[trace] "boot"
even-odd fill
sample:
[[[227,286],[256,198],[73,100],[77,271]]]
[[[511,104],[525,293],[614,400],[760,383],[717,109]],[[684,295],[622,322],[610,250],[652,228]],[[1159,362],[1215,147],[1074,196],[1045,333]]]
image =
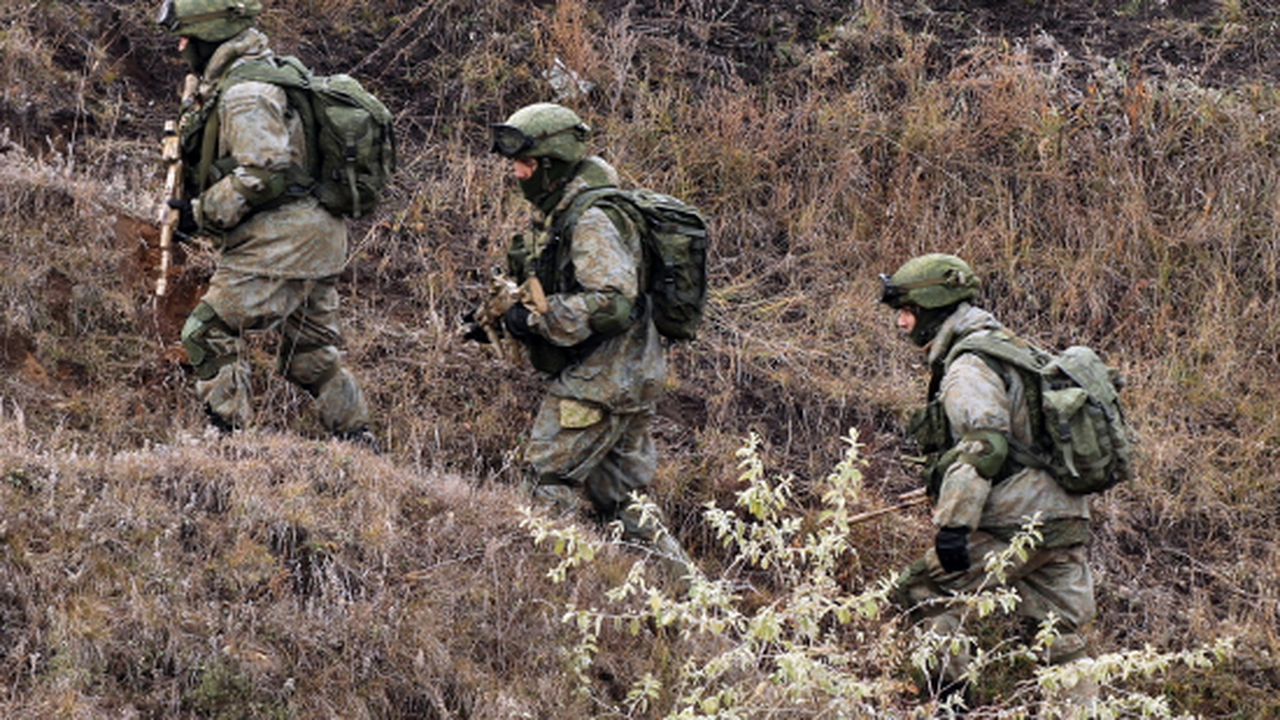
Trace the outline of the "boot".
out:
[[[382,455],[380,446],[376,437],[366,424],[351,430],[333,433],[335,438],[364,448],[375,455]]]
[[[937,695],[935,717],[940,718],[951,718],[958,719],[967,717],[967,711],[971,705],[969,681],[962,680],[960,681],[948,682],[942,686]]]
[[[622,523],[626,539],[646,544],[653,550],[659,566],[667,577],[676,584],[677,593],[686,596],[695,579],[701,577],[701,572],[690,558],[678,540],[667,528],[656,506],[633,502],[626,505],[618,516]]]

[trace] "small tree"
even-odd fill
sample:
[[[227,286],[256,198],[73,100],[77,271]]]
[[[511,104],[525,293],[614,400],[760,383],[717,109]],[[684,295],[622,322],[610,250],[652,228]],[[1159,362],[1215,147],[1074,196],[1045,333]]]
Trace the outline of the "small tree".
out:
[[[611,610],[567,605],[563,619],[578,630],[578,643],[567,652],[568,668],[578,680],[579,690],[601,708],[598,717],[638,717],[660,712],[668,719],[788,717],[840,718],[911,717],[938,709],[934,697],[918,703],[915,686],[900,669],[909,666],[931,674],[950,648],[972,643],[979,622],[997,613],[1012,613],[1020,600],[1013,588],[986,588],[942,601],[964,605],[964,621],[954,634],[940,635],[902,624],[899,613],[888,614],[894,581],[886,576],[849,589],[837,579],[850,564],[860,568],[859,550],[848,542],[863,490],[861,447],[851,430],[843,459],[814,489],[823,506],[815,522],[805,523],[792,501],[793,476],[768,478],[759,454],[760,438],[752,434],[737,452],[745,488],[737,493],[733,509],[706,507],[705,520],[743,566],[770,572],[778,589],[764,602],[743,602],[751,588],[732,578],[688,577],[686,592],[673,593],[662,583],[649,582],[650,555],[635,561],[623,582],[606,593]],[[1165,700],[1110,685],[1133,678],[1149,678],[1177,663],[1204,668],[1229,648],[1226,642],[1211,649],[1166,654],[1150,650],[1112,654],[1062,667],[1045,667],[1017,684],[1004,703],[969,717],[1068,717],[1052,700],[1057,692],[1085,679],[1109,686],[1110,698],[1093,710],[1095,717],[1173,717]],[[591,672],[606,627],[636,635],[648,629],[680,629],[686,654],[673,677],[663,681],[650,672],[635,680],[622,704],[593,696]],[[575,526],[555,523],[526,508],[523,522],[539,545],[549,544],[561,560],[549,575],[559,581],[596,558],[602,543],[619,542],[620,532],[603,541]],[[972,679],[1010,663],[1042,655],[1056,637],[1052,617],[1029,642],[1011,638],[988,650],[975,652],[966,674]],[[989,560],[988,569],[996,578],[1040,537],[1033,520],[1004,553]]]

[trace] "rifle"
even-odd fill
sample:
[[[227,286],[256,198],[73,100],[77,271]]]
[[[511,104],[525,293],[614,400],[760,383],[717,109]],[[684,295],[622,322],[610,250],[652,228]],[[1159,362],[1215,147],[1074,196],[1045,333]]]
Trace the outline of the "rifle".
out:
[[[180,219],[180,210],[168,206],[169,199],[183,199],[183,164],[181,156],[181,141],[176,120],[165,121],[161,146],[163,160],[167,167],[165,185],[158,220],[160,231],[160,260],[155,289],[155,297],[162,298],[167,294],[168,276],[172,262],[173,239]],[[184,80],[181,104],[184,113],[194,104],[198,85],[198,76],[189,73]]]
[[[849,518],[849,524],[856,524],[898,511],[928,503],[929,499],[924,487],[899,495],[897,504],[857,514]]]
[[[518,285],[507,277],[500,267],[495,266],[492,270],[486,296],[473,313],[476,324],[483,328],[492,346],[501,357],[514,360],[519,354],[519,344],[512,345],[509,338],[502,330],[502,319],[506,312],[517,303],[523,303],[539,313],[547,313],[548,305],[544,291],[539,280],[535,276]]]

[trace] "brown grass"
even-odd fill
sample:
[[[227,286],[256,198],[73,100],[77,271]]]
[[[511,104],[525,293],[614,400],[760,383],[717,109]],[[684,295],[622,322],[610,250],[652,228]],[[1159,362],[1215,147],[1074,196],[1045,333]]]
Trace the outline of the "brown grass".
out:
[[[537,379],[456,340],[457,318],[479,299],[481,278],[525,220],[523,203],[486,147],[485,125],[550,92],[541,74],[557,57],[597,89],[567,100],[596,129],[599,148],[630,182],[682,195],[713,216],[712,308],[699,342],[673,349],[669,390],[656,425],[664,460],[655,494],[698,559],[713,570],[728,563],[699,517],[702,503],[726,501],[737,482],[732,450],[749,431],[761,434],[770,465],[798,475],[801,491],[841,456],[839,438],[854,426],[868,445],[868,486],[887,497],[910,488],[900,417],[924,392],[919,361],[876,303],[876,275],[925,250],[961,253],[984,275],[983,302],[1011,325],[1049,345],[1091,343],[1128,374],[1127,411],[1141,437],[1140,479],[1097,500],[1098,650],[1189,647],[1231,633],[1249,641],[1224,669],[1170,682],[1179,712],[1275,714],[1276,644],[1277,391],[1280,192],[1280,99],[1267,57],[1275,57],[1275,11],[1249,2],[1150,24],[1178,48],[1202,51],[1205,73],[1147,64],[1151,45],[1110,62],[1031,36],[959,41],[942,13],[927,35],[916,12],[891,1],[854,4],[851,17],[816,1],[770,14],[761,3],[387,3],[381,12],[346,0],[278,1],[262,21],[279,45],[325,71],[355,70],[397,113],[403,168],[377,218],[351,225],[352,258],[344,278],[348,359],[367,387],[388,452],[381,460],[324,441],[305,397],[271,375],[265,346],[255,348],[256,430],[234,440],[208,444],[174,346],[175,322],[156,317],[136,226],[117,218],[150,218],[159,177],[153,142],[182,72],[142,7],[43,3],[30,12],[0,11],[0,133],[0,539],[0,661],[5,715],[76,717],[130,712],[149,717],[587,717],[603,711],[573,697],[560,675],[558,610],[565,595],[598,602],[611,568],[560,589],[541,578],[548,564],[512,521],[521,441],[540,391]],[[611,640],[597,673],[601,697],[670,662],[664,640]],[[923,515],[876,525],[867,572],[880,575],[914,556],[929,538]],[[1220,63],[1250,57],[1262,75],[1209,84]],[[184,263],[194,293],[213,259],[196,251]]]

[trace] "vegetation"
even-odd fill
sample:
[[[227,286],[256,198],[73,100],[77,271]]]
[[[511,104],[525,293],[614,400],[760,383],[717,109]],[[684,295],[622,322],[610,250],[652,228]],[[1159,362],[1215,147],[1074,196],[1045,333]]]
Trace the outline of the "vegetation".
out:
[[[882,581],[921,552],[931,535],[925,512],[910,510],[843,528],[840,520],[913,489],[901,418],[924,394],[923,368],[877,301],[876,275],[925,250],[959,253],[984,276],[983,306],[1047,346],[1089,343],[1127,373],[1126,408],[1140,437],[1138,479],[1094,500],[1099,618],[1088,634],[1118,716],[1279,717],[1276,517],[1280,517],[1280,388],[1280,165],[1280,13],[1267,1],[971,0],[537,2],[276,0],[261,21],[277,46],[324,72],[351,71],[396,112],[403,167],[378,215],[351,225],[352,258],[343,277],[348,359],[370,393],[386,453],[378,458],[324,437],[304,395],[270,374],[268,339],[254,340],[256,427],[228,440],[206,436],[176,337],[213,264],[209,251],[185,247],[169,299],[151,298],[159,128],[173,113],[183,67],[144,2],[40,0],[0,8],[0,673],[0,715],[16,717],[909,717],[932,701],[917,699],[916,637],[879,599]],[[671,375],[655,426],[663,463],[652,495],[706,573],[683,600],[604,529],[521,512],[519,447],[541,388],[537,378],[457,339],[458,317],[478,302],[486,273],[526,214],[505,167],[487,152],[487,124],[544,98],[570,104],[594,126],[600,151],[632,182],[693,200],[713,217],[712,311],[698,342],[672,348]],[[1008,717],[1039,712],[1055,680],[1024,661],[1029,646],[1010,640],[984,670],[983,713]],[[965,630],[999,639],[1006,629],[996,613]]]

